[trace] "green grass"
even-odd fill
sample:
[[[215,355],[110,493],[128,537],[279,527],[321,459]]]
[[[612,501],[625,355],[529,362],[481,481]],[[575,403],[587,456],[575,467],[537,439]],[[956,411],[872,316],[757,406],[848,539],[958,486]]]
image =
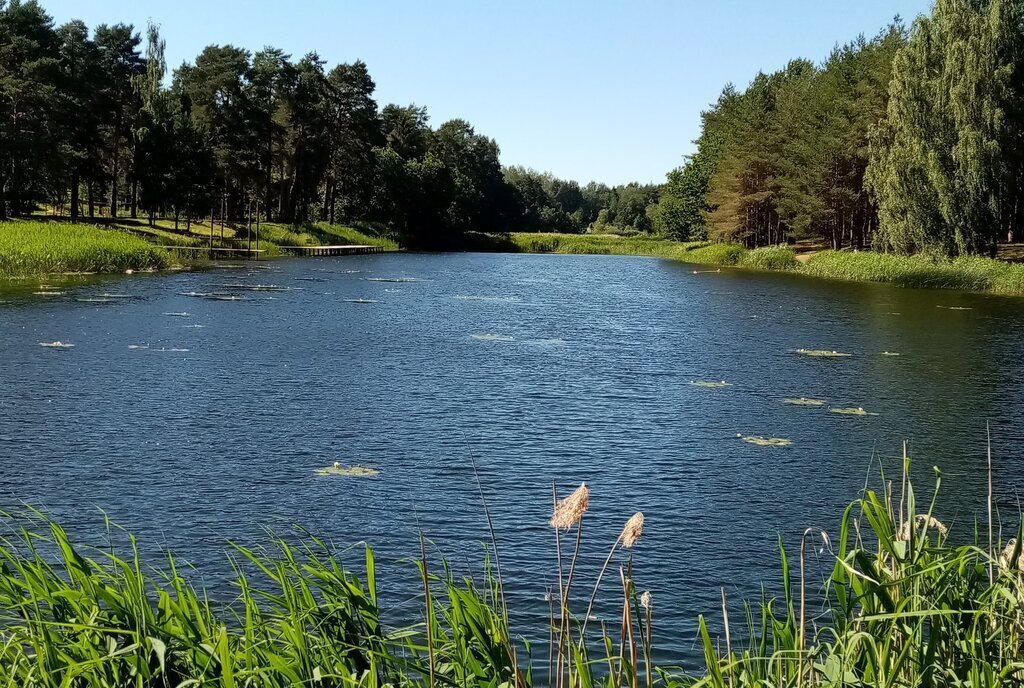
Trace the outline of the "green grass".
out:
[[[630,237],[606,234],[602,235],[541,233],[512,233],[510,237],[516,250],[529,253],[592,254],[606,254],[652,256],[664,256],[680,245],[676,242],[664,239],[634,236]]]
[[[766,270],[793,270],[799,266],[793,250],[784,246],[768,246],[746,251],[740,256],[739,265],[743,267]]]
[[[641,513],[629,519],[614,544],[593,544],[581,518],[590,501],[585,486],[559,504],[553,518],[566,560],[557,585],[567,600],[592,600],[584,615],[582,605],[552,609],[548,645],[531,648],[511,630],[499,565],[486,563],[479,581],[455,578],[442,562],[429,562],[425,545],[409,572],[422,585],[414,620],[397,626],[380,607],[375,559],[368,547],[358,574],[345,569],[329,544],[302,530],[260,546],[230,545],[233,592],[229,600],[215,600],[190,580],[171,552],[160,562],[143,562],[134,539],[109,526],[105,543],[94,548],[75,545],[61,526],[34,512],[0,518],[6,537],[0,537],[0,686],[36,688],[292,687],[415,687],[465,686],[503,688],[535,686],[704,688],[964,686],[994,688],[1024,682],[1024,580],[1019,523],[1007,538],[997,523],[965,526],[957,541],[934,515],[941,484],[938,473],[931,503],[919,505],[905,460],[903,479],[878,492],[869,490],[846,508],[830,536],[808,528],[795,559],[780,544],[782,584],[777,597],[751,602],[724,599],[722,608],[698,619],[697,647],[703,650],[703,663],[688,667],[659,666],[652,661],[652,647],[669,629],[650,632],[656,619],[673,616],[658,596],[639,595],[632,577],[658,581],[643,552],[626,556],[644,526]],[[587,555],[630,566],[626,577],[605,576],[605,599],[616,609],[613,623],[586,625],[608,563],[595,579],[572,576],[580,546]],[[539,571],[532,585],[542,588],[548,577]],[[766,444],[786,444],[780,439],[744,438]],[[535,672],[549,670],[555,678],[535,678]],[[825,572],[815,579],[807,569]]]
[[[194,222],[189,229],[183,221],[175,228],[173,220],[157,219],[152,226],[145,220],[122,218],[89,224],[78,224],[42,218],[38,220],[16,220],[0,223],[0,278],[15,278],[63,272],[122,272],[127,269],[137,270],[164,269],[173,264],[199,264],[203,262],[202,252],[166,250],[160,247],[204,248],[210,244],[211,224]],[[399,247],[381,227],[370,223],[358,223],[359,227],[317,223],[298,227],[277,223],[263,223],[259,231],[259,245],[264,259],[288,255],[281,247],[350,244],[381,246],[393,250]],[[224,230],[215,222],[212,233],[214,247],[244,248],[250,245],[244,226],[225,225]]]
[[[75,272],[122,272],[129,269],[134,270],[164,269],[170,266],[171,260],[167,252],[139,238],[120,231],[100,229],[92,226],[18,220],[0,223],[0,278],[17,278],[52,273]]]
[[[497,245],[496,249],[540,253],[585,253],[656,256],[695,264],[793,272],[826,279],[887,283],[902,287],[951,289],[1024,296],[1024,265],[978,256],[947,259],[924,256],[901,256],[865,251],[821,251],[810,255],[805,262],[800,262],[792,248],[777,245],[749,250],[738,244],[699,242],[681,243],[665,239],[608,235],[520,234],[511,234],[512,245]]]

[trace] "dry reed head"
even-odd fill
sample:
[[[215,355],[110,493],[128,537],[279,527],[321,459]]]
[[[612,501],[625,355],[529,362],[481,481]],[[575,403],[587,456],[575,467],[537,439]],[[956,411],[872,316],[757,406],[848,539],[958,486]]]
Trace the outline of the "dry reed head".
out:
[[[1015,538],[1010,538],[1007,542],[1002,552],[1000,559],[1001,566],[1005,569],[1010,569],[1012,556],[1016,547],[1017,543]],[[1024,573],[1024,551],[1018,557],[1016,568],[1017,568],[1018,572]]]
[[[626,523],[621,535],[622,545],[625,548],[631,548],[639,539],[643,532],[644,517],[642,512],[637,512]]]
[[[948,534],[948,527],[936,518],[920,514],[914,519],[918,527],[924,526],[925,529],[934,529],[944,536]],[[910,539],[910,522],[904,522],[900,527],[897,535],[897,539],[906,541]]]
[[[557,530],[567,530],[580,523],[582,517],[589,505],[589,490],[584,483],[570,495],[556,504],[549,524]]]
[[[652,596],[650,591],[646,591],[640,595],[639,602],[640,606],[645,610],[650,611],[652,604]]]

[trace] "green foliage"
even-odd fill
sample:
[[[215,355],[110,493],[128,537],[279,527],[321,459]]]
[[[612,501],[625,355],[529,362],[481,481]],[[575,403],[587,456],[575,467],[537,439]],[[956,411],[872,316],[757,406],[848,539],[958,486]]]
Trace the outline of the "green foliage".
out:
[[[954,0],[938,0],[931,14],[915,21],[908,44],[898,52],[894,65],[888,114],[873,141],[869,181],[879,201],[882,224],[879,237],[882,247],[904,253],[929,250],[951,255],[983,252],[1024,225],[1019,179],[1024,169],[1022,105],[1024,96],[1019,70],[1024,50],[1024,3],[1019,0],[987,0],[971,3]]]
[[[167,268],[170,262],[167,252],[141,239],[122,232],[97,229],[89,226],[25,221],[0,222],[0,278],[22,277],[50,273],[73,272],[119,272],[129,269],[138,270]]]
[[[668,173],[667,182],[656,205],[652,207],[651,218],[655,233],[680,241],[700,240],[707,237],[706,214],[713,208],[707,203],[712,181],[719,159],[719,143],[713,135],[698,140],[698,150],[683,166]]]
[[[767,270],[792,270],[798,266],[793,249],[783,246],[774,246],[754,249],[744,252],[738,264],[743,267]]]
[[[677,243],[662,239],[639,236],[628,237],[617,235],[597,235],[591,234],[581,235],[546,233],[511,233],[510,238],[517,251],[532,253],[601,254],[656,256],[666,256],[679,247]]]
[[[905,479],[903,495],[894,501],[891,491],[869,491],[845,510],[837,535],[827,539],[813,529],[805,533],[800,553],[800,578],[791,580],[785,550],[781,550],[784,572],[783,598],[747,608],[748,638],[734,638],[731,649],[716,643],[701,619],[701,638],[707,665],[705,676],[690,683],[696,688],[745,688],[757,686],[970,686],[991,688],[1019,683],[1024,677],[1021,637],[1024,585],[1020,571],[1020,534],[1004,543],[955,545],[949,538],[947,526],[934,517],[934,500],[923,513],[916,504],[913,484]],[[824,581],[805,580],[802,563],[812,547],[835,560],[830,577]],[[808,586],[821,590],[823,583],[826,594],[825,622],[813,622],[803,603]]]
[[[675,255],[677,259],[687,263],[707,264],[723,266],[732,266],[740,264],[747,252],[742,245],[731,243],[719,243],[709,244],[705,242],[696,244],[691,248],[683,247],[683,251]]]

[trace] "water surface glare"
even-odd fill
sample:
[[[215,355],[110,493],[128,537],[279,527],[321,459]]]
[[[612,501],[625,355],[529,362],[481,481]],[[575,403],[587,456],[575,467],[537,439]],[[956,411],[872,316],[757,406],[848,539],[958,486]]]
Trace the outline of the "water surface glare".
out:
[[[1015,514],[1024,410],[1024,299],[810,280],[791,275],[739,272],[694,275],[692,265],[632,257],[455,254],[286,260],[229,270],[59,283],[60,295],[35,295],[36,283],[0,298],[0,506],[42,506],[85,542],[103,542],[101,510],[138,535],[146,553],[169,547],[195,564],[208,586],[230,599],[224,541],[265,542],[262,528],[286,529],[297,522],[345,547],[366,540],[378,550],[380,590],[395,624],[417,616],[417,576],[403,558],[416,555],[419,528],[459,570],[480,570],[487,532],[469,456],[475,455],[492,512],[518,629],[533,637],[537,664],[545,664],[546,587],[555,586],[553,536],[548,526],[554,480],[563,495],[585,480],[592,488],[579,590],[581,599],[615,536],[634,510],[646,513],[646,534],[633,553],[637,586],[653,592],[657,655],[670,661],[693,660],[697,613],[718,614],[720,586],[735,600],[778,588],[777,536],[794,545],[808,525],[835,531],[843,506],[856,496],[880,456],[891,470],[903,438],[911,441],[921,488],[930,484],[933,463],[944,472],[943,516],[964,530],[984,508],[985,421],[991,421],[1001,509]],[[313,471],[336,462],[374,467],[377,477],[317,476]],[[851,353],[838,359],[798,355],[795,349]],[[741,438],[790,439],[789,446],[767,446]],[[784,399],[824,400],[823,406],[784,403]],[[53,341],[74,344],[70,349],[39,346]],[[345,556],[359,569],[361,550]],[[830,407],[876,414],[832,413]]]

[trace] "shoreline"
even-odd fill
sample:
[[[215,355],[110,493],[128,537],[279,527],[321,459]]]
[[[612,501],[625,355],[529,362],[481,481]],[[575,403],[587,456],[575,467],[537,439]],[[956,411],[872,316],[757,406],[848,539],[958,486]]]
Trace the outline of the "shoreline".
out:
[[[242,260],[249,259],[249,238],[230,225],[220,228],[213,223],[194,223],[190,229],[174,229],[173,222],[158,219],[153,226],[141,221],[129,219],[105,220],[101,223],[73,223],[61,218],[39,217],[0,222],[0,285],[31,279],[62,277],[70,275],[107,275],[160,272],[200,268],[213,262],[203,255],[212,246],[214,252],[238,252]],[[396,243],[367,227],[361,228],[323,223],[294,227],[265,222],[259,231],[259,259],[285,257],[297,249],[346,244],[379,247],[385,251],[400,250]]]
[[[789,246],[774,246],[748,249],[738,244],[703,242],[680,242],[664,239],[602,235],[543,234],[513,233],[504,245],[519,253],[597,255],[626,255],[658,257],[696,265],[791,273],[823,279],[888,284],[905,288],[943,289],[1012,296],[1024,296],[1024,265],[978,256],[966,256],[954,259],[933,259],[922,255],[908,256],[851,250],[825,250],[799,255]]]

